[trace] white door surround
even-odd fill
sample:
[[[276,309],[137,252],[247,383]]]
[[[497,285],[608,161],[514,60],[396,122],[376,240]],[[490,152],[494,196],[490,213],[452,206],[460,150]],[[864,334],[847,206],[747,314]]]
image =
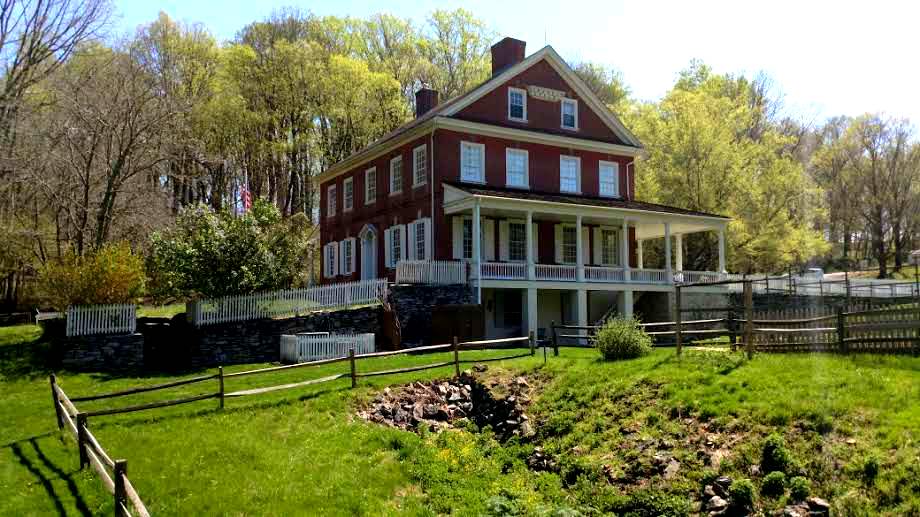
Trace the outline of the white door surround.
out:
[[[359,237],[361,241],[361,280],[371,280],[377,278],[377,232],[373,225],[365,225],[359,233]]]

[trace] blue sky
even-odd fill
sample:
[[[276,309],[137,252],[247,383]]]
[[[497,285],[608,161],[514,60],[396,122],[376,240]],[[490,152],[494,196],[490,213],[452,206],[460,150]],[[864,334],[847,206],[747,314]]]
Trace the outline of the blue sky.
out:
[[[376,12],[386,12],[422,23],[433,9],[463,6],[485,21],[497,34],[526,40],[529,54],[549,43],[568,61],[596,61],[619,68],[636,98],[659,99],[672,85],[678,72],[694,58],[700,58],[718,72],[769,73],[788,113],[817,122],[836,114],[857,115],[871,110],[908,118],[920,125],[920,67],[917,63],[920,49],[920,1],[829,2],[775,0],[771,2],[711,1],[540,1],[520,2],[476,0],[461,3],[400,0],[385,2],[350,0],[307,2],[292,0],[116,0],[120,30],[127,32],[153,20],[161,10],[178,20],[204,23],[219,39],[230,39],[247,23],[265,18],[275,9],[291,5],[322,15],[365,17]]]

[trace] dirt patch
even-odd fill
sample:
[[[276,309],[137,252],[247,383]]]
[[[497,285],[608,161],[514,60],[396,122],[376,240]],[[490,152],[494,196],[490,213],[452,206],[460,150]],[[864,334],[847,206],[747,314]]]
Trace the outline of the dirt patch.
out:
[[[424,428],[435,432],[451,427],[460,420],[470,420],[480,428],[490,426],[498,439],[503,441],[517,435],[530,438],[535,432],[525,411],[530,401],[533,389],[530,382],[523,376],[498,375],[486,377],[487,366],[478,364],[473,370],[466,370],[457,379],[444,379],[425,382],[416,382],[400,387],[386,388],[374,398],[370,404],[358,411],[358,415],[365,420],[406,430],[417,431]]]

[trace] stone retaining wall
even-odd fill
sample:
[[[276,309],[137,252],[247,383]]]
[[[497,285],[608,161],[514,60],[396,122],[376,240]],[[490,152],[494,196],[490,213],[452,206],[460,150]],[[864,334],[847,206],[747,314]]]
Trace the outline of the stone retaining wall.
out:
[[[421,346],[431,334],[432,313],[435,306],[476,304],[476,295],[474,289],[467,285],[395,285],[390,288],[389,301],[400,323],[402,347]]]
[[[139,370],[144,367],[144,336],[138,333],[123,335],[105,335],[73,337],[59,343],[59,349],[61,366],[68,369],[86,371],[128,371]]]

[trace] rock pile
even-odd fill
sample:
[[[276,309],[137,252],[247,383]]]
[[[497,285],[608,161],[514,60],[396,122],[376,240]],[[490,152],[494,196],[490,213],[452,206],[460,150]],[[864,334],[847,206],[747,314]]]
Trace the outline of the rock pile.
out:
[[[366,420],[407,430],[417,430],[425,428],[435,432],[451,426],[453,422],[463,419],[468,419],[481,428],[490,426],[500,440],[505,440],[515,435],[529,437],[535,433],[523,408],[529,400],[530,384],[521,376],[497,386],[496,381],[483,382],[477,374],[486,371],[485,365],[476,365],[475,371],[465,370],[458,379],[443,380],[427,382],[415,382],[402,387],[385,389],[375,397],[369,407],[359,411],[359,415]]]
[[[808,497],[806,501],[791,505],[787,505],[783,510],[782,515],[785,517],[805,517],[826,516],[830,516],[830,504],[823,499],[816,497]]]
[[[705,485],[702,510],[710,516],[723,516],[746,515],[750,514],[751,508],[739,508],[733,504],[729,492],[729,488],[732,482],[731,478],[723,476],[718,478],[711,484]],[[816,497],[810,497],[805,501],[788,505],[778,515],[785,517],[824,517],[830,515],[830,505],[823,499]]]

